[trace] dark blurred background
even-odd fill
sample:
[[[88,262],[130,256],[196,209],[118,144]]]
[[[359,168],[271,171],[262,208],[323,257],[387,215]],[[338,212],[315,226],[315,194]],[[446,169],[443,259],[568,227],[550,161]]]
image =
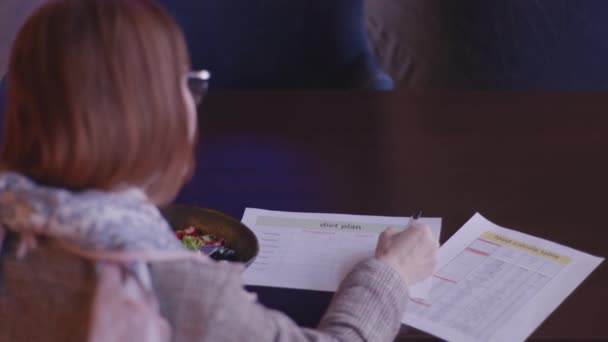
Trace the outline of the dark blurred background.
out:
[[[367,25],[371,43],[383,64],[394,78],[398,87],[422,87],[490,89],[605,89],[608,84],[608,24],[605,19],[608,14],[608,2],[602,0],[374,0],[367,2]]]
[[[601,0],[335,0],[328,1],[291,0],[160,0],[174,15],[186,32],[195,67],[212,69],[215,88],[252,89],[369,88],[384,90],[398,88],[553,89],[604,89],[608,84],[608,69],[606,65],[608,54],[608,25],[605,19],[608,12],[608,2]],[[42,0],[0,0],[0,75],[5,73],[10,44],[23,20]]]

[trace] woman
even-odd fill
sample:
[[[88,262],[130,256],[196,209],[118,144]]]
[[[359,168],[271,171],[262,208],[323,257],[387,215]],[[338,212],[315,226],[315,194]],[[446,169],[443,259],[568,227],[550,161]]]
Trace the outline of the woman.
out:
[[[0,240],[4,242],[0,262],[0,341],[81,341],[87,337],[92,294],[96,283],[96,265],[64,251],[57,244],[69,244],[91,251],[115,251],[184,250],[155,207],[170,202],[192,171],[196,121],[195,107],[187,86],[188,58],[183,37],[170,17],[150,0],[57,0],[48,2],[30,17],[16,39],[9,64],[8,105],[0,161]],[[142,283],[151,282],[160,303],[161,314],[171,323],[173,341],[388,341],[396,336],[407,300],[407,287],[429,276],[435,266],[437,246],[426,226],[417,225],[405,232],[389,230],[381,235],[375,257],[356,266],[341,286],[317,331],[299,328],[283,314],[269,310],[252,300],[244,291],[240,275],[242,266],[224,263],[209,263],[203,266],[193,261],[148,263],[137,275]]]

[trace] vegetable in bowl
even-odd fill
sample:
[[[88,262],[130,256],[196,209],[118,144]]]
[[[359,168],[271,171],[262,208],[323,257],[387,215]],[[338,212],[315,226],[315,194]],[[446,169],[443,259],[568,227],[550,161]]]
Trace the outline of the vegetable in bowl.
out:
[[[254,261],[259,251],[259,246],[258,241],[254,233],[246,226],[234,218],[212,209],[183,204],[172,204],[167,206],[160,208],[161,213],[175,233],[178,230],[182,230],[184,235],[187,228],[193,227],[200,232],[196,235],[207,234],[212,235],[224,241],[224,245],[217,251],[215,257],[219,258],[222,252],[229,254],[231,249],[235,254],[226,260],[233,262],[242,263],[247,267]],[[205,246],[201,249],[213,252],[214,248]],[[198,250],[202,253],[209,253]],[[182,236],[178,237],[180,241]]]
[[[217,237],[211,234],[207,234],[201,230],[189,225],[189,227],[185,229],[179,229],[175,231],[176,236],[187,249],[209,255],[212,258],[216,260],[225,260],[230,261],[234,259],[236,253],[233,249],[229,248],[225,245],[225,240]]]

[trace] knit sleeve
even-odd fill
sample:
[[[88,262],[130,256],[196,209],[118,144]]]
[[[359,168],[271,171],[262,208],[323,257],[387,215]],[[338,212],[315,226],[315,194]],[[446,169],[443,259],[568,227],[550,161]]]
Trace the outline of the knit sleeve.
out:
[[[280,342],[331,341],[372,341],[377,342],[392,341],[398,332],[407,301],[408,295],[407,287],[394,270],[379,261],[371,260],[358,264],[345,279],[336,294],[318,329],[308,329],[300,327],[284,314],[267,308],[257,302],[244,290],[241,277],[241,268],[226,264],[215,264],[207,266],[196,265],[192,263],[160,263],[152,266],[153,279],[160,299],[162,312],[169,320],[174,329],[173,341],[276,341]]]

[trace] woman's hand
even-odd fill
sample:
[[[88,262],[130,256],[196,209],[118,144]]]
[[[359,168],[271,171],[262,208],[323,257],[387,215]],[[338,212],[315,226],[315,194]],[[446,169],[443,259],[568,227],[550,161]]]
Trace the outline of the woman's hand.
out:
[[[413,285],[429,277],[434,273],[437,262],[437,256],[439,244],[433,237],[429,227],[422,223],[417,222],[404,231],[400,231],[394,228],[390,228],[386,230],[380,235],[376,249],[375,255],[378,260],[387,264],[399,273],[408,286]]]

